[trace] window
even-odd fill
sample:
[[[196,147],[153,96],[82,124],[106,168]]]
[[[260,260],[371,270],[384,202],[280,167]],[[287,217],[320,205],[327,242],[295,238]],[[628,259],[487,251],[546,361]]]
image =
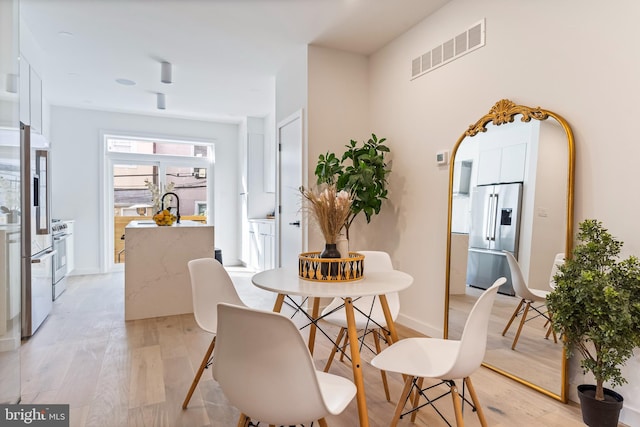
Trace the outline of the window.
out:
[[[168,192],[174,193],[179,197],[165,197],[164,208],[169,207],[175,214],[179,205],[181,219],[208,222],[212,211],[209,207],[213,200],[213,189],[208,178],[213,172],[213,144],[189,141],[179,141],[106,135],[105,139],[107,166],[106,170],[110,201],[108,205],[111,231],[107,230],[107,236],[114,236],[113,241],[109,241],[108,251],[114,254],[109,257],[114,264],[125,262],[126,254],[124,250],[124,229],[131,220],[151,220],[152,215],[158,210],[161,200],[153,199],[150,186],[157,186],[160,196]]]

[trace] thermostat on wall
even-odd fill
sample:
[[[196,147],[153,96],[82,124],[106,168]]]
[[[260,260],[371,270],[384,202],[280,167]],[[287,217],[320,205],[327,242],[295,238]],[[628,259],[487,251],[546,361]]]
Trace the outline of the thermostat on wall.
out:
[[[436,153],[436,161],[438,165],[443,165],[447,164],[448,160],[448,151],[441,151]]]

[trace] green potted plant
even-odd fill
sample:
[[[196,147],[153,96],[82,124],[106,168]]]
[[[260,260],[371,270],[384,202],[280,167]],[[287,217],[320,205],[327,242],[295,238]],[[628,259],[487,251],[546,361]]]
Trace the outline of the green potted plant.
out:
[[[620,369],[633,354],[634,349],[640,346],[640,264],[637,257],[631,256],[623,260],[618,260],[623,243],[612,236],[598,220],[588,219],[579,224],[578,244],[573,251],[572,257],[566,260],[555,276],[556,288],[547,296],[547,306],[552,316],[552,324],[555,331],[563,336],[567,359],[577,351],[582,358],[581,365],[584,373],[591,372],[596,380],[596,385],[579,385],[578,390],[584,422],[593,427],[617,426],[619,414],[623,404],[623,398],[617,393],[604,387],[606,382],[613,387],[627,383]]]
[[[320,155],[315,171],[318,185],[324,184],[335,185],[338,191],[345,190],[352,194],[353,200],[350,213],[345,222],[346,237],[349,238],[349,229],[354,220],[363,211],[368,224],[371,220],[371,217],[380,212],[382,201],[387,198],[387,175],[391,172],[390,167],[385,158],[385,153],[391,152],[385,144],[386,138],[379,139],[373,133],[368,140],[360,145],[352,139],[346,146],[346,150],[340,158],[334,153],[329,152]]]

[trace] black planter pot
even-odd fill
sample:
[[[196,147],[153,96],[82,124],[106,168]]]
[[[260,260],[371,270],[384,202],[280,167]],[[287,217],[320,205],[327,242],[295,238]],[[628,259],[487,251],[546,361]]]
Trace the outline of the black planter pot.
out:
[[[596,385],[579,385],[577,388],[580,401],[582,414],[584,423],[591,427],[618,427],[619,414],[623,406],[623,397],[619,394],[606,388],[604,390],[605,401],[600,401],[595,399]]]

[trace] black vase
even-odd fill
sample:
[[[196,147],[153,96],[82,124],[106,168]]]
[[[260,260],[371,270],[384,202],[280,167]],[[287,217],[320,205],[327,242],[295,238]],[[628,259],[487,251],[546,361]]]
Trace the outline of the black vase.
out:
[[[321,265],[321,275],[325,278],[329,275],[333,278],[337,277],[338,273],[338,262],[333,262],[329,263],[323,262]],[[320,254],[320,258],[341,258],[341,255],[337,248],[337,244],[331,244],[327,243],[324,250]]]
[[[619,394],[606,388],[604,390],[605,401],[600,401],[595,399],[596,385],[578,385],[578,394],[581,406],[582,415],[584,423],[591,427],[617,427],[620,412],[623,406],[623,397]]]

